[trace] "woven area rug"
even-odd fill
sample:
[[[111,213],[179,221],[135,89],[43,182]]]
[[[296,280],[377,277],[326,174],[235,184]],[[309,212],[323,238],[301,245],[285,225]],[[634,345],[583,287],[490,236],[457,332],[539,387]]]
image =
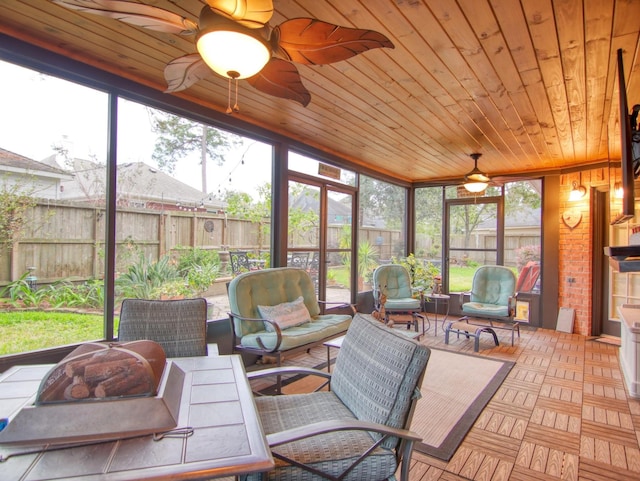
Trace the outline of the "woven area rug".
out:
[[[421,389],[422,398],[418,401],[410,429],[423,436],[423,441],[415,446],[415,450],[436,458],[448,461],[452,456],[483,409],[498,389],[515,363],[484,357],[450,352],[433,348]]]

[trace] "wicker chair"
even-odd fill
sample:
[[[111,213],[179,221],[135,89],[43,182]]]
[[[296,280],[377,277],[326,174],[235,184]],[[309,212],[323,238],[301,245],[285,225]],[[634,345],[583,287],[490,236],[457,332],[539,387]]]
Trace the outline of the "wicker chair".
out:
[[[385,326],[361,315],[355,315],[340,349],[333,374],[306,368],[281,367],[249,373],[249,379],[285,373],[313,374],[330,379],[331,391],[275,396],[259,396],[254,399],[276,463],[275,469],[262,475],[268,480],[338,479],[353,480],[380,480],[395,479],[394,475],[400,466],[400,480],[408,480],[413,443],[421,439],[418,435],[408,431],[430,353],[428,348]],[[259,480],[261,475],[255,474],[240,479],[247,481]]]
[[[166,300],[124,299],[121,307],[118,340],[123,342],[143,339],[152,340],[160,344],[168,358],[177,357],[206,356],[208,352],[206,337],[207,305],[206,299],[201,298],[194,299]]]

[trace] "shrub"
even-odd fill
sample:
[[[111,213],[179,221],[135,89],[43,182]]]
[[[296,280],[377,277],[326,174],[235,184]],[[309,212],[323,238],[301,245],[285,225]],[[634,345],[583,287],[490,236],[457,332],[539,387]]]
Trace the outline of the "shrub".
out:
[[[169,257],[165,255],[156,262],[151,262],[144,257],[144,255],[140,254],[138,261],[129,267],[127,272],[119,276],[116,282],[116,286],[119,290],[119,294],[124,297],[128,297],[148,299],[158,298],[159,288],[164,284],[172,281],[181,280],[181,277],[176,266],[171,263]]]
[[[217,278],[220,271],[220,261],[218,252],[213,250],[207,250],[199,248],[181,248],[177,268],[180,275],[184,278],[191,289],[196,292],[204,292]]]
[[[403,265],[409,272],[412,287],[414,288],[426,290],[431,288],[433,284],[433,280],[434,276],[439,275],[440,271],[438,267],[430,262],[421,260],[416,258],[412,252],[407,257],[401,258],[392,257],[392,263]]]
[[[516,265],[519,272],[528,262],[533,261],[540,262],[540,245],[528,245],[515,249],[516,257]]]

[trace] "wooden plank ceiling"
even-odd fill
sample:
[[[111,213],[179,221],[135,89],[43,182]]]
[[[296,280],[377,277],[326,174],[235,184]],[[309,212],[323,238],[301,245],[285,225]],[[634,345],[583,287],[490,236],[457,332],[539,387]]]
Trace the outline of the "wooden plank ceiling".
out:
[[[274,0],[275,11],[271,26],[294,17],[312,17],[345,26],[372,29],[389,36],[396,48],[372,50],[351,59],[326,66],[296,65],[313,100],[306,108],[292,101],[267,96],[240,80],[240,118],[408,182],[460,178],[474,166],[469,153],[482,152],[479,167],[493,176],[561,170],[620,158],[616,65],[616,49],[623,48],[629,106],[640,102],[640,0]],[[72,11],[45,0],[0,0],[0,32],[163,91],[166,87],[162,69],[171,59],[196,51],[193,38],[151,31],[94,15]],[[177,95],[223,112],[227,107],[228,81],[213,75]],[[142,2],[169,10],[196,21],[204,3],[199,0],[146,0]]]

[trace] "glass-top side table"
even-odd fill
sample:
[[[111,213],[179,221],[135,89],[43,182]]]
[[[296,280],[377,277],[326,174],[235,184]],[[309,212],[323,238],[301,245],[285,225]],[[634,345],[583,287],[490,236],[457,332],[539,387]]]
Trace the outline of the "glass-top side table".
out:
[[[435,324],[434,332],[437,337],[437,329],[438,321],[441,321],[444,327],[444,323],[447,319],[449,314],[450,304],[450,295],[445,294],[427,293],[425,291],[424,295],[425,301],[429,302],[432,301],[435,303],[434,310],[434,326]],[[439,303],[445,304],[446,308],[444,315],[441,319],[438,319],[439,311]],[[425,306],[424,310],[428,317]]]

